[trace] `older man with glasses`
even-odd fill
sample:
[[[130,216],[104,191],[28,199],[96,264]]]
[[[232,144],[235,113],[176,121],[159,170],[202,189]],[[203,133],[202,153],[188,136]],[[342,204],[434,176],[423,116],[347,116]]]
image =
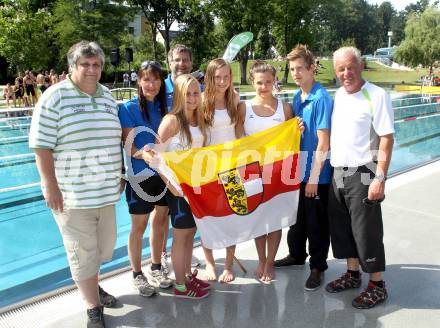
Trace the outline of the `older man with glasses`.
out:
[[[115,204],[120,200],[122,163],[121,150],[121,130],[116,102],[107,88],[98,83],[104,63],[104,53],[97,43],[82,41],[70,47],[67,56],[70,73],[65,80],[53,86],[43,94],[36,106],[32,120],[29,138],[29,146],[35,150],[37,167],[41,178],[41,185],[46,204],[52,211],[62,236],[70,267],[72,277],[86,303],[88,319],[87,327],[97,328],[105,327],[102,307],[113,307],[117,302],[115,297],[105,292],[98,284],[98,276],[102,262],[111,260],[116,239]]]

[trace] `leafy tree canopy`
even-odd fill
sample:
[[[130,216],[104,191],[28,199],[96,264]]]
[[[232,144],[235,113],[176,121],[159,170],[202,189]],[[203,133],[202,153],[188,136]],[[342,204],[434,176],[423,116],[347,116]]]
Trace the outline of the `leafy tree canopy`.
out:
[[[15,1],[5,1],[4,5],[0,7],[0,44],[0,55],[6,58],[14,75],[16,70],[24,70],[28,69],[39,70],[48,67],[50,56],[48,52],[50,38],[47,37],[51,32],[52,14],[45,8],[41,8],[36,11],[32,11],[29,1],[21,0]]]
[[[416,66],[420,64],[430,67],[435,63],[433,62],[440,60],[440,10],[434,7],[429,7],[419,16],[415,13],[412,14],[408,20],[406,25],[405,32],[406,37],[396,51],[396,59],[407,65]]]

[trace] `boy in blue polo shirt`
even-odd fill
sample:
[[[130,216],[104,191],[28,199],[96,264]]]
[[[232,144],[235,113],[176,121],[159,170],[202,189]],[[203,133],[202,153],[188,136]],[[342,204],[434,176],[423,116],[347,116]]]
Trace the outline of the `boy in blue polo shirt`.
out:
[[[297,218],[296,224],[290,227],[287,238],[289,253],[285,258],[275,261],[275,267],[296,266],[303,266],[308,255],[306,251],[306,241],[309,241],[309,254],[310,274],[305,284],[305,290],[311,291],[317,289],[321,284],[322,274],[328,267],[326,261],[330,244],[327,211],[328,190],[331,179],[332,170],[327,155],[329,148],[330,131],[333,100],[324,88],[314,79],[315,65],[314,57],[310,50],[304,45],[297,45],[287,56],[292,77],[295,82],[300,88],[293,98],[293,104],[294,115],[302,118],[305,128],[300,142],[301,155],[300,159],[302,180],[301,184]]]

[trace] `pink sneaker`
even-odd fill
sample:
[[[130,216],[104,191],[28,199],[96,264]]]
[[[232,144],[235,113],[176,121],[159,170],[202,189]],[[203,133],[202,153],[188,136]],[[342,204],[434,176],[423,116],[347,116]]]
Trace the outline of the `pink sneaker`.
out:
[[[189,276],[189,282],[192,284],[194,284],[203,290],[207,290],[211,289],[211,284],[205,281],[201,280],[196,277],[198,273],[198,271],[199,270],[195,269],[192,274],[193,275]]]
[[[207,297],[209,295],[209,291],[200,289],[194,284],[188,283],[186,283],[186,291],[182,292],[174,288],[174,293],[175,297],[179,298],[200,299]]]

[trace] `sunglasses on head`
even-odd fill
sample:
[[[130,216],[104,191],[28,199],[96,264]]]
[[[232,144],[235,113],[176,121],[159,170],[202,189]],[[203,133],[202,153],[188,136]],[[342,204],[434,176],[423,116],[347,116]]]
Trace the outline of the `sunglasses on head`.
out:
[[[142,62],[140,66],[141,69],[145,69],[151,66],[152,67],[153,67],[160,70],[162,69],[160,64],[156,61],[151,61],[147,60],[147,61]]]

